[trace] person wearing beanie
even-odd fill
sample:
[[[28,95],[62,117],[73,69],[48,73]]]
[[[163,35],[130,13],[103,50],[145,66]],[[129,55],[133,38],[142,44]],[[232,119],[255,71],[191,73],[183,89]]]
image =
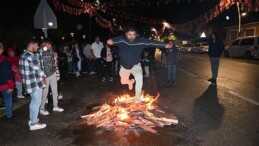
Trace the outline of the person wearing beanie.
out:
[[[0,93],[3,95],[6,108],[6,113],[8,122],[9,121],[11,121],[13,117],[12,112],[12,94],[14,86],[14,83],[12,73],[11,66],[9,62],[3,54],[4,49],[2,43],[0,42],[0,77]]]
[[[19,58],[20,57],[16,56],[14,49],[10,48],[8,48],[8,55],[7,60],[10,62],[13,75],[17,91],[17,98],[24,98],[24,96],[22,94],[22,80],[21,73],[19,69]]]

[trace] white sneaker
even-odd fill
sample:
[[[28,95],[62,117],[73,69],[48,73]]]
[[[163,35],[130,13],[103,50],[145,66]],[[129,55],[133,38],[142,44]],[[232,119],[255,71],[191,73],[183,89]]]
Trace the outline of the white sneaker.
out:
[[[58,97],[59,101],[61,99],[63,99],[63,95],[61,93]]]
[[[63,112],[65,110],[59,107],[55,107],[54,106],[53,111],[58,112]]]
[[[17,96],[17,98],[24,99],[25,97],[21,95],[22,96]]]
[[[146,75],[143,77],[148,78],[149,78],[149,75]]]
[[[43,115],[49,115],[49,112],[47,110],[41,109],[40,110],[40,114]]]
[[[144,100],[143,100],[140,98],[136,98],[136,102],[134,103],[138,104],[146,101]]]
[[[30,123],[30,130],[36,130],[43,129],[48,125],[41,123],[37,123],[32,125]]]
[[[103,77],[101,81],[104,83],[106,82],[106,78]]]
[[[31,120],[28,121],[28,126],[32,125],[31,124]],[[36,123],[40,122],[39,121],[39,119],[37,119]]]
[[[129,80],[132,82],[128,85],[129,90],[132,90],[133,89],[133,85],[135,81],[134,79]]]

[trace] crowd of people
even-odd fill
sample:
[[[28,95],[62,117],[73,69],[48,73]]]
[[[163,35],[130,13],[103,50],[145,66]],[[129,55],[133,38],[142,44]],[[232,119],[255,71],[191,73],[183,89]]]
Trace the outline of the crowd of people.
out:
[[[143,38],[137,36],[137,31],[133,28],[128,28],[124,35],[109,39],[105,44],[100,41],[100,37],[97,36],[92,44],[86,43],[82,44],[75,42],[69,45],[64,43],[58,50],[51,41],[47,39],[40,42],[33,40],[29,41],[23,53],[19,56],[15,55],[15,50],[11,48],[7,48],[7,58],[4,54],[4,46],[0,41],[0,91],[4,101],[7,119],[9,121],[13,120],[13,116],[12,107],[13,109],[12,97],[17,95],[17,98],[25,98],[23,94],[29,94],[31,98],[29,109],[29,120],[28,124],[30,130],[44,129],[47,125],[39,121],[38,114],[45,116],[50,114],[45,104],[51,105],[53,112],[62,112],[65,110],[59,106],[59,100],[63,98],[61,87],[62,80],[66,74],[73,74],[78,77],[85,73],[89,75],[96,75],[99,80],[104,83],[109,82],[114,82],[114,76],[119,75],[121,84],[128,85],[129,90],[132,90],[135,83],[135,91],[136,103],[143,102],[141,97],[143,82],[143,77],[149,78],[150,74],[150,59],[154,57],[148,48],[159,48],[163,51],[162,56],[164,56],[167,70],[167,86],[171,86],[176,80],[176,66],[178,62],[177,56],[178,52],[173,41],[167,43],[163,43]],[[215,61],[219,62],[219,56],[222,50],[214,51],[221,45],[219,41],[212,41],[209,54],[211,57],[213,76],[211,80],[216,82],[218,65]],[[12,93],[15,88],[17,93]],[[131,74],[134,78],[130,78]]]

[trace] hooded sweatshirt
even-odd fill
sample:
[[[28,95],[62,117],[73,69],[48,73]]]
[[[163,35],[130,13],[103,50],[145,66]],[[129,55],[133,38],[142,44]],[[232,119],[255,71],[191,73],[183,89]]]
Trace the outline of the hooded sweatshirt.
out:
[[[121,66],[122,66],[126,69],[132,69],[134,65],[136,65],[140,62],[142,50],[146,48],[156,47],[159,48],[165,48],[166,43],[162,43],[155,41],[151,40],[140,37],[137,37],[135,40],[131,41],[126,38],[126,36],[118,36],[120,37],[112,38],[112,41],[113,39],[115,45],[119,47],[119,55]]]
[[[18,82],[22,82],[21,73],[19,69],[19,57],[15,55],[14,57],[13,55],[13,57],[9,55],[7,58],[8,61],[10,62],[13,75],[15,81]],[[15,51],[11,48],[8,49],[8,55],[10,52],[14,52],[15,54]]]

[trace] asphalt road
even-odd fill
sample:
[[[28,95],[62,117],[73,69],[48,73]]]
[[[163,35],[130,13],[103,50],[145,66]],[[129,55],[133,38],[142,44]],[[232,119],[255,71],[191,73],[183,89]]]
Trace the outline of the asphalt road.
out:
[[[0,145],[37,145],[41,146],[53,145],[62,146],[66,145],[107,146],[119,146],[123,145],[144,146],[149,146],[153,145],[160,146],[180,145],[201,146],[259,146],[259,59],[247,60],[236,58],[222,58],[220,64],[219,77],[217,86],[212,86],[206,81],[211,75],[209,61],[207,55],[186,54],[182,54],[180,62],[177,68],[177,82],[171,87],[165,87],[166,78],[165,69],[161,67],[159,61],[152,66],[152,76],[144,81],[144,91],[153,95],[160,91],[159,107],[163,108],[167,112],[177,115],[180,123],[176,126],[171,126],[157,129],[161,135],[151,134],[140,130],[130,131],[119,129],[112,131],[106,131],[90,126],[85,125],[83,120],[80,117],[88,112],[88,106],[95,103],[104,103],[110,98],[116,97],[124,93],[135,94],[131,91],[128,91],[126,86],[120,85],[117,79],[114,83],[104,84],[100,83],[95,77],[84,76],[79,78],[68,76],[65,80],[63,88],[64,100],[60,102],[60,106],[65,108],[65,113],[54,113],[50,111],[50,116],[40,116],[41,121],[47,123],[47,129],[36,131],[30,131],[27,125],[28,115],[28,104],[14,111],[16,117],[13,122],[7,123],[4,118],[0,118]]]

